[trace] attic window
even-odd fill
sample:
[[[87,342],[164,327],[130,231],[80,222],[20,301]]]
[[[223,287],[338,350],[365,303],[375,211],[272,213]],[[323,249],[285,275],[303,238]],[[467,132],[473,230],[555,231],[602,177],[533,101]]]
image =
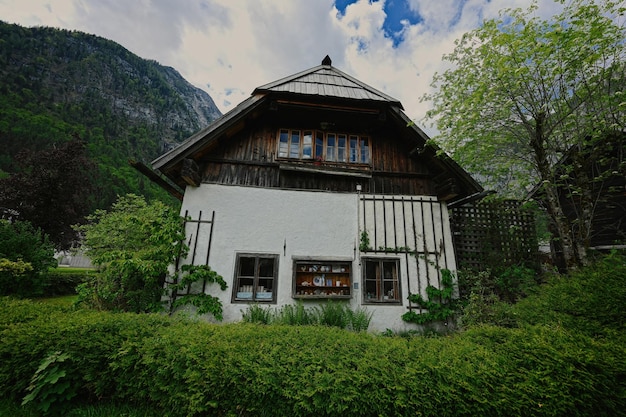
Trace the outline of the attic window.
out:
[[[371,151],[370,137],[344,133],[325,132],[316,130],[286,129],[280,129],[278,133],[278,158],[283,158],[303,160],[311,160],[338,163],[369,164],[370,160]]]

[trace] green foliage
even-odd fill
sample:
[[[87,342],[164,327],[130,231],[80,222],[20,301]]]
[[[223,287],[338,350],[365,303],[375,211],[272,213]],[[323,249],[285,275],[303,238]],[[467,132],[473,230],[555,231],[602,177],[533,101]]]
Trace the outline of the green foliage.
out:
[[[365,252],[371,250],[369,236],[367,231],[362,231],[360,237],[360,242],[359,249],[361,252]]]
[[[223,307],[220,299],[205,293],[199,293],[195,294],[188,294],[176,299],[173,304],[173,308],[178,308],[185,305],[190,305],[196,307],[196,314],[201,315],[207,314],[209,313],[214,316],[217,320],[221,321],[223,318]]]
[[[40,361],[51,352],[62,352],[70,357],[60,369],[75,377],[71,389],[76,389],[77,398],[91,399],[102,398],[117,404],[131,404],[169,416],[230,415],[313,416],[317,415],[378,416],[452,415],[457,416],[543,415],[621,415],[626,404],[626,365],[623,333],[606,333],[603,337],[595,339],[564,326],[539,324],[509,329],[490,326],[479,326],[454,335],[434,338],[391,338],[321,326],[261,326],[242,323],[223,325],[177,320],[154,314],[137,315],[80,310],[70,311],[41,304],[0,298],[0,397],[15,400],[23,398]]]
[[[623,92],[626,85],[626,28],[621,17],[625,10],[619,1],[572,0],[563,5],[559,14],[544,20],[535,13],[537,6],[535,2],[526,10],[506,8],[498,19],[487,20],[477,29],[463,35],[453,52],[443,57],[450,64],[444,73],[435,75],[432,84],[435,92],[424,96],[433,106],[427,117],[436,122],[440,135],[437,139],[443,148],[466,169],[480,177],[486,186],[514,197],[526,196],[528,188],[538,186],[536,196],[540,195],[554,228],[555,236],[563,247],[563,264],[567,269],[586,264],[585,250],[588,246],[593,217],[601,194],[597,191],[605,177],[591,166],[593,152],[572,158],[571,151],[601,148],[613,136],[626,130]],[[564,217],[564,198],[576,206],[575,220]],[[610,169],[602,172],[621,178],[623,171]]]
[[[507,185],[512,188],[504,192],[526,192],[523,187],[533,184],[538,178],[552,182],[555,178],[543,178],[538,171],[541,157],[531,145],[536,134],[542,135],[540,147],[553,162],[572,145],[608,132],[624,129],[624,120],[614,116],[623,113],[623,99],[619,93],[624,85],[623,71],[626,29],[618,17],[621,12],[619,2],[575,0],[564,7],[561,13],[543,21],[535,12],[536,3],[525,9],[504,9],[499,19],[487,20],[481,27],[463,35],[456,43],[455,50],[442,58],[452,64],[449,70],[435,76],[432,83],[436,93],[424,95],[423,99],[433,102],[433,109],[427,116],[436,122],[441,134],[439,142],[464,166],[488,179],[489,184]]]
[[[481,274],[488,276],[477,280],[462,310],[460,321],[465,328],[486,324],[507,327],[522,327],[535,325],[562,326],[576,333],[584,334],[590,337],[596,337],[626,331],[626,322],[621,305],[626,305],[626,291],[623,284],[623,278],[626,274],[626,255],[617,253],[598,259],[592,266],[564,275],[554,275],[548,278],[546,283],[529,292],[528,296],[512,304],[498,297],[492,288],[486,288],[486,284],[491,280],[486,271]]]
[[[109,211],[99,210],[87,218],[90,223],[77,228],[84,234],[85,254],[101,269],[100,273],[92,277],[80,287],[79,292],[82,301],[94,307],[113,310],[138,312],[155,311],[161,309],[161,298],[169,265],[173,264],[178,255],[184,256],[185,252],[183,221],[173,209],[160,202],[147,203],[144,198],[134,195],[128,195],[119,198]]]
[[[459,273],[460,302],[462,306],[460,318],[460,323],[464,326],[473,326],[479,324],[489,324],[508,327],[512,325],[510,313],[512,304],[539,290],[539,277],[534,269],[519,265],[513,265],[496,271],[488,270],[480,271],[466,270]]]
[[[220,299],[203,292],[182,294],[184,288],[192,288],[194,284],[201,283],[203,289],[206,284],[218,284],[223,291],[228,287],[223,278],[208,266],[184,265],[177,282],[166,284],[169,266],[175,263],[177,257],[184,257],[189,250],[184,241],[184,220],[170,207],[160,202],[147,203],[143,197],[128,195],[119,198],[109,211],[99,210],[87,218],[91,223],[76,227],[84,236],[84,252],[100,270],[99,274],[90,275],[85,283],[78,287],[79,301],[95,308],[115,311],[146,312],[163,310],[162,296],[168,291],[173,301],[170,306],[170,311],[185,305],[195,306],[197,314],[210,313],[218,319],[222,319],[222,305]]]
[[[44,292],[47,297],[54,296],[76,294],[77,287],[88,280],[90,276],[96,273],[93,269],[85,268],[76,268],[63,267],[51,269],[45,274],[45,288]]]
[[[15,173],[12,163],[21,149],[38,150],[61,144],[76,134],[88,143],[88,156],[98,164],[95,185],[99,191],[93,194],[88,212],[110,206],[120,194],[134,193],[150,199],[159,199],[173,205],[179,204],[172,197],[128,165],[128,160],[150,161],[162,153],[164,145],[169,146],[182,140],[221,114],[209,98],[199,113],[187,104],[187,95],[197,93],[177,72],[158,63],[140,58],[114,42],[88,34],[42,27],[27,28],[0,22],[0,61],[3,75],[0,96],[0,172]]]
[[[242,311],[242,318],[243,322],[247,323],[264,324],[270,324],[273,320],[273,312],[271,308],[266,308],[259,305],[260,304],[254,304],[250,304],[245,311]],[[291,313],[291,306],[289,310]]]
[[[217,284],[222,291],[226,290],[227,284],[221,275],[211,269],[210,266],[200,265],[183,265],[181,268],[182,276],[178,282],[174,284],[168,284],[168,290],[171,291],[171,296],[174,300],[171,307],[171,310],[187,305],[191,305],[196,307],[196,314],[201,315],[209,313],[213,315],[220,322],[223,318],[223,307],[220,299],[204,292],[184,294],[177,294],[186,288],[191,288],[197,283],[202,283],[202,289],[208,284]]]
[[[22,405],[34,404],[39,411],[46,415],[50,414],[50,408],[53,404],[55,409],[63,409],[77,394],[77,389],[72,377],[64,369],[63,363],[71,359],[69,355],[58,351],[47,356],[41,363],[32,378],[30,384],[27,388],[28,394],[23,398]]]
[[[427,299],[424,299],[421,294],[410,294],[408,298],[411,302],[416,303],[420,309],[428,310],[423,313],[416,313],[413,309],[402,315],[404,321],[420,324],[424,324],[439,321],[446,321],[456,313],[457,308],[457,302],[454,298],[454,277],[451,271],[446,269],[441,269],[441,289],[435,287],[430,284],[426,289]]]
[[[295,305],[289,304],[282,306],[273,319],[273,323],[287,325],[312,325],[316,323],[316,318],[313,310],[306,308],[300,299]]]
[[[103,400],[95,404],[71,404],[64,415],[67,417],[161,417],[165,415],[162,410],[145,409],[145,407],[139,407],[127,404],[112,404]],[[40,413],[33,410],[21,406],[17,403],[7,400],[0,399],[0,416],[23,417],[40,417]]]
[[[159,315],[105,314],[96,311],[54,306],[46,303],[26,301],[19,302],[9,298],[1,298],[0,303],[0,337],[3,342],[0,346],[1,365],[0,370],[0,397],[5,398],[22,399],[28,392],[29,382],[37,370],[38,364],[52,352],[61,351],[72,359],[63,362],[61,370],[65,371],[70,385],[65,392],[77,392],[76,400],[90,398],[110,398],[111,392],[115,391],[113,373],[109,368],[109,361],[112,355],[117,352],[124,340],[142,338],[157,332],[160,327],[172,325],[173,321]]]
[[[91,198],[95,193],[92,183],[96,174],[96,164],[86,156],[86,144],[77,138],[56,145],[36,150],[23,149],[14,158],[14,172],[7,178],[0,180],[0,206],[12,209],[19,214],[19,219],[30,222],[35,227],[43,230],[58,249],[68,249],[78,239],[71,225],[84,221],[85,216],[93,205]]]
[[[347,303],[336,303],[329,301],[318,306],[306,308],[302,302],[299,302],[294,305],[285,305],[276,310],[269,307],[265,308],[258,304],[252,304],[244,311],[242,311],[242,321],[248,323],[286,325],[319,325],[350,330],[358,332],[368,330],[373,314],[360,307],[353,311]]]
[[[17,261],[11,261],[5,258],[0,258],[0,272],[16,280],[20,279],[24,275],[33,271],[33,268],[31,264],[20,259]]]
[[[48,268],[56,266],[56,261],[54,257],[54,249],[47,236],[40,230],[33,227],[30,223],[21,221],[11,222],[0,219],[0,295],[16,295],[21,297],[39,295],[43,292],[45,282],[44,275]]]
[[[560,325],[579,333],[594,337],[605,337],[613,332],[625,333],[626,329],[626,317],[622,308],[626,303],[626,287],[623,282],[626,275],[626,253],[615,252],[600,259],[591,266],[565,275],[554,275],[534,296],[523,299],[511,308],[509,318],[516,326],[535,325]]]

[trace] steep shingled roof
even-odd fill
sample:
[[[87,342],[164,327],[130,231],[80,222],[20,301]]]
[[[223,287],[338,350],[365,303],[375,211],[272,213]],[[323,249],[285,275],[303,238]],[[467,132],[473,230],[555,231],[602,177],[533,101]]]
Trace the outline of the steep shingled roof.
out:
[[[301,94],[359,100],[368,100],[388,103],[403,109],[402,105],[400,101],[356,79],[332,66],[330,58],[326,56],[321,65],[309,69],[278,80],[256,88],[253,93],[253,95],[261,93],[272,92]]]

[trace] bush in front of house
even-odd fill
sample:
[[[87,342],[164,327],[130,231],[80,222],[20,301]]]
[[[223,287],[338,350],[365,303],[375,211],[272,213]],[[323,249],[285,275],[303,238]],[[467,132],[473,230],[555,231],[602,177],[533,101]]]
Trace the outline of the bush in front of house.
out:
[[[350,332],[327,326],[262,326],[246,323],[218,325],[151,314],[112,313],[60,308],[33,302],[1,298],[0,306],[0,396],[20,402],[33,391],[27,388],[32,383],[41,385],[42,398],[35,397],[26,405],[41,411],[43,402],[53,410],[60,410],[73,401],[109,401],[160,410],[171,416],[224,415],[318,416],[439,415],[463,416],[516,415],[617,415],[626,407],[626,365],[623,360],[626,351],[620,338],[595,339],[560,326],[536,325],[510,329],[490,326],[481,326],[447,337],[423,338],[382,337],[364,332]],[[33,379],[41,366],[44,372],[60,372],[58,380],[53,382]]]
[[[626,316],[623,309],[626,304],[626,286],[623,281],[626,276],[626,252],[614,252],[597,260],[594,264],[586,268],[571,272],[567,275],[554,275],[547,278],[549,284],[536,287],[533,295],[522,299],[513,305],[501,300],[480,284],[482,278],[475,279],[478,284],[474,286],[464,307],[460,319],[461,323],[465,328],[485,324],[507,327],[521,327],[532,325],[563,326],[572,331],[582,333],[592,337],[598,337],[605,334],[626,333]]]
[[[27,297],[39,295],[43,293],[45,282],[45,273],[50,267],[57,266],[54,257],[54,248],[47,235],[27,222],[23,221],[11,221],[0,219],[0,296],[7,295],[22,297]]]

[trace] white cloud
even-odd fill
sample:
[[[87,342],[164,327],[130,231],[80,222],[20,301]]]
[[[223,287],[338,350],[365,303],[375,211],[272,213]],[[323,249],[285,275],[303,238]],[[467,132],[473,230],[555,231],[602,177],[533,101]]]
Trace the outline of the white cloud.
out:
[[[83,31],[111,39],[144,58],[157,60],[162,64],[174,67],[191,83],[208,91],[224,113],[249,96],[256,87],[319,64],[326,54],[330,55],[334,66],[402,101],[410,118],[420,120],[427,110],[427,103],[419,103],[419,97],[428,90],[434,72],[442,69],[441,55],[452,50],[455,40],[465,32],[480,25],[484,18],[496,17],[502,7],[526,7],[532,0],[408,0],[411,8],[422,16],[423,20],[415,25],[405,24],[402,34],[404,40],[394,48],[392,39],[384,35],[383,24],[385,20],[384,1],[359,0],[347,7],[344,14],[339,14],[332,0],[188,0],[182,1],[162,0],[0,0],[0,14],[3,20],[28,26],[43,25]],[[557,9],[551,0],[540,0],[539,14],[552,14]]]

